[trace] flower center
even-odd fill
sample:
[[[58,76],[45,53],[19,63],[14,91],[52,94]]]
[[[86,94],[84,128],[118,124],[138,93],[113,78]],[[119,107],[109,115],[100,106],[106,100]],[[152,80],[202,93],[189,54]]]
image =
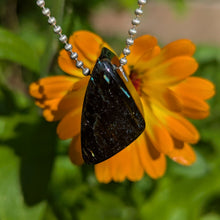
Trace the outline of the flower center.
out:
[[[132,82],[132,83],[134,86],[139,95],[141,95],[141,80],[142,79],[138,78],[138,74],[134,71],[133,70],[131,71],[129,76]]]

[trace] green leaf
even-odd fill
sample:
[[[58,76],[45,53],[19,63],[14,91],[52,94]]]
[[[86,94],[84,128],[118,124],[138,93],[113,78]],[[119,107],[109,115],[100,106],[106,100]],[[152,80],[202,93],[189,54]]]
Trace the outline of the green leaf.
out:
[[[46,199],[49,181],[55,155],[56,140],[55,123],[47,123],[44,119],[40,120],[37,120],[35,115],[31,112],[27,114],[14,114],[7,117],[0,117],[0,136],[1,134],[0,144],[8,146],[13,149],[15,154],[20,158],[20,181],[22,192],[24,197],[24,201],[30,206],[37,204],[43,200]]]
[[[195,58],[199,60],[200,63],[207,63],[211,61],[217,60],[219,63],[220,59],[220,48],[213,46],[208,46],[204,45],[202,46],[197,46],[196,52],[195,54]],[[217,64],[215,62],[213,66]]]
[[[208,172],[209,171],[209,167],[206,160],[205,159],[198,151],[196,157],[197,158],[195,163],[189,167],[180,165],[176,163],[171,162],[172,164],[170,171],[170,173],[175,175],[178,176],[182,176],[185,178],[192,178],[205,176]]]
[[[53,123],[48,123],[43,120],[39,121],[36,123],[29,123],[25,122],[26,117],[22,116],[24,122],[18,123],[14,129],[16,135],[12,138],[3,142],[14,150],[14,151],[20,158],[21,161],[20,166],[20,173],[21,187],[24,197],[25,202],[29,205],[32,206],[40,202],[45,199],[47,195],[48,185],[55,155],[56,137],[55,127]]]
[[[95,199],[87,199],[85,202],[85,209],[84,211],[80,213],[80,215],[79,219],[82,220],[94,219],[99,220],[119,220],[117,219],[124,220],[131,220],[136,219],[137,215],[136,210],[134,207],[126,205],[123,200],[120,199],[117,194],[114,194],[110,192],[98,191],[96,191],[95,196],[94,194]]]
[[[8,60],[19,64],[33,71],[38,72],[39,72],[39,58],[36,52],[33,47],[23,40],[17,35],[8,30],[4,29],[0,27],[0,59]]]
[[[209,214],[205,216],[204,216],[199,220],[220,220],[220,215],[214,214],[216,213],[212,213],[210,214]]]
[[[19,159],[15,155],[11,149],[5,146],[0,146],[0,180],[1,178],[0,185],[0,219],[3,220],[37,220],[41,219],[42,214],[45,208],[45,203],[43,202],[33,207],[29,207],[25,205],[23,196],[20,188],[19,173]]]
[[[220,193],[220,189],[219,162],[217,158],[212,167],[210,163],[210,168],[206,175],[201,177],[189,178],[178,176],[168,176],[163,178],[162,180],[158,181],[158,186],[155,192],[152,197],[148,199],[143,206],[141,211],[142,219],[147,219],[156,220],[160,219],[167,220],[198,220],[199,216],[202,215],[203,209],[204,207],[213,196]],[[160,211],[155,214],[155,210],[159,210]]]
[[[62,155],[57,157],[54,165],[50,186],[49,195],[48,203],[49,201],[49,206],[45,215],[45,220],[47,220],[49,216],[53,216],[59,219],[66,219],[64,220],[72,219],[76,219],[77,212],[79,211],[78,207],[81,207],[86,196],[88,191],[88,187],[82,180],[82,174],[80,169],[78,166],[74,166],[70,161],[70,160],[66,155]]]

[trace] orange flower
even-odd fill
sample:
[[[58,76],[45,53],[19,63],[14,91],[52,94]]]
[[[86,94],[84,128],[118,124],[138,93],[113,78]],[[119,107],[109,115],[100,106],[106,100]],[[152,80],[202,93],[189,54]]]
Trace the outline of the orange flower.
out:
[[[140,137],[126,148],[111,158],[94,166],[97,179],[101,182],[107,183],[112,180],[117,181],[122,181],[127,178],[132,181],[140,180],[143,176],[145,171],[151,178],[157,178],[162,176],[166,169],[166,156],[183,165],[190,165],[194,162],[196,157],[194,152],[190,145],[196,143],[199,139],[199,134],[196,128],[185,118],[202,119],[209,115],[209,106],[205,101],[214,95],[214,85],[207,80],[197,77],[190,77],[198,69],[198,64],[192,56],[195,50],[195,45],[188,40],[179,40],[171,43],[161,49],[158,45],[156,38],[146,35],[136,39],[134,44],[131,48],[131,54],[128,58],[128,64],[124,67],[130,79],[128,88],[132,93],[136,102],[143,114],[146,124],[146,128]],[[89,78],[83,76],[81,71],[75,67],[74,63],[69,57],[68,53],[63,49],[60,53],[58,60],[59,65],[63,71],[71,76],[57,76],[44,78],[30,85],[30,94],[36,98],[36,104],[43,109],[43,114],[47,121],[53,121],[60,120],[57,129],[57,133],[61,139],[67,139],[72,138],[69,150],[69,154],[71,161],[75,164],[79,165],[83,164],[80,139],[81,114],[84,96]],[[77,52],[81,61],[92,71],[96,61],[100,54],[102,48],[106,47],[112,50],[99,36],[87,31],[78,31],[71,36],[69,41],[73,46],[73,51]]]

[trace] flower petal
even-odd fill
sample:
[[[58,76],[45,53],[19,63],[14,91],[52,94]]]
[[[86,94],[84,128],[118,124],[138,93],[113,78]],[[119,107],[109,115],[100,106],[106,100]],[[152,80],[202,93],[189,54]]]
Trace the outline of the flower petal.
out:
[[[63,140],[71,138],[75,136],[80,133],[81,125],[81,108],[75,108],[75,109],[67,114],[61,121],[58,125],[57,128],[57,133],[60,139],[64,139]]]
[[[63,50],[60,51],[58,59],[58,64],[59,66],[64,72],[76,77],[77,80],[78,78],[78,80],[84,77],[83,73],[82,75],[82,70],[78,68],[75,66],[75,62],[71,59],[70,60],[69,54],[68,52],[63,49]]]
[[[189,77],[185,80],[183,81],[179,84],[174,87],[174,91],[179,95],[184,95],[186,92],[204,100],[206,100],[212,97],[215,93],[215,88],[212,82],[209,81],[205,79],[198,77]]]
[[[154,126],[153,127],[153,132],[154,136],[150,138],[153,144],[157,149],[160,153],[162,153],[167,154],[173,150],[174,146],[172,138],[167,130],[164,126],[160,125]]]
[[[127,168],[127,174],[126,174],[128,179],[132,181],[136,181],[140,180],[143,176],[144,174],[144,170],[140,161],[138,151],[137,141],[135,141],[131,144],[125,149],[123,150],[127,151],[128,156],[126,160],[127,160],[127,164],[126,162]]]
[[[119,182],[123,181],[126,177],[127,178],[132,181],[137,181],[141,179],[143,177],[144,171],[139,159],[138,150],[136,145],[136,141],[112,157],[105,161],[96,165],[95,164],[95,169],[97,177],[101,182],[109,182],[112,180]],[[105,175],[103,177],[100,173],[104,171],[103,170],[105,171]]]
[[[69,43],[72,44],[73,48],[72,50],[78,54],[78,59],[83,61],[83,62],[87,68],[88,68],[92,71],[97,59],[99,56],[103,47],[106,47],[112,50],[109,45],[102,40],[99,36],[91,32],[87,31],[76,31],[69,39]],[[62,49],[58,58],[58,63],[61,69],[65,72],[76,77],[80,78],[84,77],[82,73],[81,69],[76,68],[75,63],[69,56],[69,53],[67,52],[63,49],[63,51]]]
[[[180,82],[186,78],[187,77],[191,75],[197,70],[198,66],[198,65],[194,58],[184,56],[180,57],[176,57],[165,62],[151,69],[147,72],[141,76],[144,84],[153,84],[158,86],[159,85],[163,84],[169,86]],[[145,65],[145,67],[143,66],[144,69],[148,65]]]
[[[55,112],[57,111],[58,107],[59,104],[62,99],[72,88],[74,84],[77,80],[76,79],[72,77],[62,76],[55,76],[53,77],[49,77],[43,78],[38,81],[31,84],[29,88],[29,91],[32,96],[36,98],[36,102],[35,102],[39,107],[44,108],[43,114],[47,121],[50,121],[57,120],[55,117]]]
[[[29,91],[30,95],[38,99],[52,99],[62,97],[69,91],[72,86],[76,81],[76,79],[72,77],[62,76],[54,76],[50,77],[43,78],[35,82],[30,84]]]
[[[146,132],[144,132],[137,140],[138,143],[137,144],[139,153],[139,157],[143,167],[150,177],[155,178],[157,178],[162,177],[166,169],[166,160],[164,154],[160,153],[156,150],[148,137]]]
[[[81,165],[85,162],[84,161],[82,157],[81,146],[81,135],[79,134],[74,137],[73,138],[70,145],[69,150],[69,156],[73,164],[74,163],[76,165]]]
[[[165,171],[166,167],[166,161],[164,155],[157,152],[155,148],[151,148],[153,145],[149,145],[150,149],[146,145],[146,141],[142,139],[142,141],[139,137],[134,143],[123,150],[111,158],[99,164],[95,165],[95,170],[97,179],[101,182],[107,183],[112,180],[117,181],[123,181],[126,177],[132,181],[136,181],[140,179],[143,175],[143,167],[147,173],[153,178],[157,178],[163,175]]]
[[[182,113],[185,116],[194,119],[201,119],[206,118],[209,114],[209,110],[210,108],[208,104],[204,101],[195,96],[187,91],[186,91],[184,95],[181,96],[182,106],[183,106]]]
[[[70,92],[61,99],[59,104],[57,107],[56,111],[53,112],[54,118],[53,120],[59,120],[61,119],[67,114],[71,111],[76,108],[80,108],[82,112],[82,109],[84,98],[86,91],[87,86],[89,79],[89,77],[86,77],[77,82],[72,86],[72,91]]]
[[[60,97],[59,99],[55,99],[47,100],[44,101],[43,106],[40,107],[44,108],[43,113],[44,118],[48,121],[56,121],[55,114],[61,99]],[[37,104],[37,101],[36,102]]]
[[[171,151],[168,155],[171,159],[178,163],[182,165],[184,165],[188,166],[194,163],[196,159],[196,157],[195,153],[191,147],[191,146],[186,143],[184,143],[182,148],[176,147],[175,147],[173,151]]]
[[[117,182],[121,182],[125,180],[128,172],[129,171],[129,167],[127,166],[128,162],[128,156],[129,154],[127,150],[125,149],[115,155],[109,159],[108,159],[106,163],[102,165],[106,166],[107,163],[111,172],[111,180],[113,180]]]
[[[181,101],[178,97],[171,89],[167,88],[162,85],[159,85],[155,87],[155,84],[151,85],[142,86],[142,97],[149,100],[150,102],[155,104],[162,105],[171,111],[177,112],[181,112],[182,108]]]
[[[41,99],[36,99],[36,103],[39,107],[44,108],[43,115],[47,121],[55,121],[60,120],[67,114],[75,108],[82,108],[84,97],[86,91],[86,87],[88,83],[89,77],[86,77],[71,85],[71,87],[65,93],[63,90],[63,94],[68,93],[64,96],[58,96],[58,98],[50,99],[48,99],[46,95]],[[45,86],[47,89],[48,85],[53,85],[56,89],[56,84],[49,84],[52,82],[49,82],[47,86],[46,84]],[[49,98],[53,96],[48,96]]]
[[[130,47],[131,53],[127,58],[129,66],[133,66],[136,65],[137,61],[142,58],[145,54],[145,59],[147,59],[146,56],[148,56],[148,60],[150,58],[153,52],[153,50],[157,45],[157,39],[154,37],[149,35],[145,35],[140,37],[139,37],[134,41],[134,45]]]
[[[192,56],[194,53],[196,48],[194,44],[189,40],[185,39],[182,39],[172,42],[164,47],[161,51],[161,55],[159,56],[163,57],[163,61],[166,60],[170,59],[174,57],[181,56]]]
[[[179,115],[178,116],[176,115],[170,116],[172,115],[167,115],[166,118],[166,125],[168,130],[172,136],[179,140],[190,143],[197,143],[199,139],[199,134],[195,127],[187,120],[183,117]]]
[[[87,67],[92,68],[96,62],[97,59],[100,55],[102,48],[105,47],[113,51],[109,45],[102,40],[102,38],[95,34],[91,32],[84,30],[82,31],[78,31],[73,34],[70,38],[70,42],[74,47],[78,53],[79,57],[79,59],[83,60],[83,61]]]
[[[108,183],[112,180],[111,167],[110,169],[111,163],[107,160],[103,162],[95,165],[95,174],[98,181],[102,183]]]
[[[152,143],[159,152],[165,154],[173,149],[173,142],[171,137],[166,127],[162,125],[157,118],[157,115],[155,115],[150,107],[148,106],[146,98],[142,97],[141,96],[141,100],[143,105],[144,113],[144,117],[146,125],[146,132],[150,139]]]
[[[178,112],[180,112],[182,109],[181,102],[180,100],[174,92],[168,88],[167,87],[163,93],[162,92],[162,97],[160,99],[161,101],[159,102],[163,103],[164,106],[171,111]]]
[[[158,65],[171,59],[181,56],[181,57],[184,56],[190,57],[194,54],[195,50],[195,46],[191,41],[187,40],[177,40],[165,46],[158,55],[154,57],[146,63],[146,60],[144,60],[140,59],[140,60],[138,63],[138,68],[142,68],[141,72],[142,72],[144,68],[145,70],[153,68]]]

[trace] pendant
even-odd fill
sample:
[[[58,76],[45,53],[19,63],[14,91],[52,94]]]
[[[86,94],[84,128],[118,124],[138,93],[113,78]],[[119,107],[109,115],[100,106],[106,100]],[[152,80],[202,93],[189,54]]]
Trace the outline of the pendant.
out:
[[[125,84],[117,72],[115,65],[119,60],[111,51],[106,48],[103,48],[101,54],[94,67],[86,92],[83,105],[81,123],[81,139],[82,155],[86,164],[97,164],[113,156],[133,142],[145,129],[145,122],[132,97]]]

